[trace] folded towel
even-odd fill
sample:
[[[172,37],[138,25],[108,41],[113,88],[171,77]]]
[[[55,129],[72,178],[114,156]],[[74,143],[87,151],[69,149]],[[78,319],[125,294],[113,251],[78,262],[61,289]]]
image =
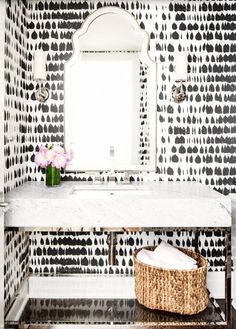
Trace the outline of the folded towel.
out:
[[[153,250],[154,255],[153,255],[156,261],[166,263],[168,260],[168,263],[178,266],[181,262],[186,263],[190,263],[191,265],[195,265],[197,264],[196,260],[190,257],[178,249],[167,243],[163,241],[155,248],[154,252]]]
[[[168,269],[185,270],[196,269],[198,265],[192,264],[189,262],[182,262],[184,261],[178,262],[169,262],[169,259],[166,259],[166,261],[160,261],[156,259],[153,251],[143,249],[138,252],[136,257],[138,261],[139,261],[145,264],[161,268]]]

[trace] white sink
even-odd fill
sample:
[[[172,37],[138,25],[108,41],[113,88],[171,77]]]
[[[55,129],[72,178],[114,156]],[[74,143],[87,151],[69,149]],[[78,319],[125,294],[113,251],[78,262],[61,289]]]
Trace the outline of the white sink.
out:
[[[126,185],[118,185],[111,184],[113,185],[103,184],[105,185],[100,185],[82,186],[78,186],[74,187],[71,194],[72,196],[85,197],[102,197],[130,195],[149,195],[152,193],[150,189],[146,189],[140,186]]]

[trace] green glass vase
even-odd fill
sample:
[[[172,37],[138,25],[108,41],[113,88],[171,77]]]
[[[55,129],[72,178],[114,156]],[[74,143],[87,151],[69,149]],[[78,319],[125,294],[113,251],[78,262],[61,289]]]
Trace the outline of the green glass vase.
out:
[[[56,186],[60,185],[61,179],[61,174],[60,169],[54,167],[50,165],[48,165],[48,167],[46,169],[46,186]]]

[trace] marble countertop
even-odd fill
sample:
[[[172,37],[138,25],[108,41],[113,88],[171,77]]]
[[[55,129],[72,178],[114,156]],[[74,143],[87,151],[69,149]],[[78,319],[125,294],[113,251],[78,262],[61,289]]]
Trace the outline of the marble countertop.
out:
[[[7,212],[9,207],[8,207],[7,203],[5,206],[4,196],[3,192],[0,192],[0,216]]]
[[[118,185],[72,182],[62,182],[61,186],[52,188],[44,186],[44,182],[28,182],[16,188],[5,195],[5,200],[10,203],[10,208],[5,216],[5,226],[8,227],[52,229],[57,229],[93,228],[144,227],[148,228],[153,227],[165,228],[170,227],[231,227],[231,199],[202,184],[195,182],[153,182],[129,184],[127,193],[125,185],[117,184]],[[113,193],[106,193],[111,189]]]

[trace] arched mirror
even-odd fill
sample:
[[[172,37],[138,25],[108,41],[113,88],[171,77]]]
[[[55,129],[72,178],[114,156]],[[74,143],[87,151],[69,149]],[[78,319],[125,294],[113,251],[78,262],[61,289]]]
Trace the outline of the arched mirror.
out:
[[[149,36],[138,24],[134,17],[124,10],[114,7],[104,7],[88,16],[81,28],[73,34],[73,55],[65,64],[64,90],[65,128],[65,146],[67,151],[72,153],[72,161],[66,170],[73,171],[108,171],[112,169],[116,171],[149,171],[156,170],[156,65],[150,58],[148,54]]]

